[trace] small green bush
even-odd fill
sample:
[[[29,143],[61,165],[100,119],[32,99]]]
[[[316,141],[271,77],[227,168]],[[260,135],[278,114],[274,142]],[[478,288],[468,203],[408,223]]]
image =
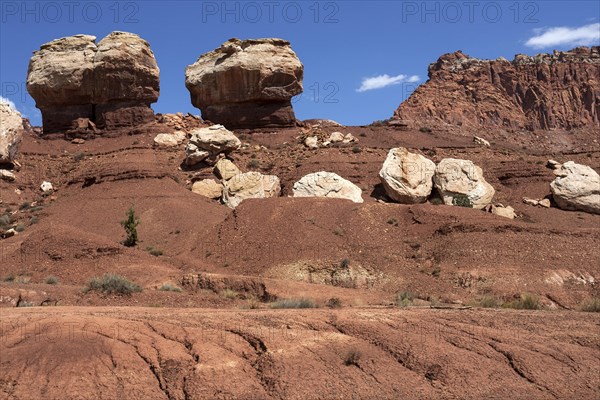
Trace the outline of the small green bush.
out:
[[[404,292],[399,292],[396,296],[395,302],[397,306],[403,307],[407,307],[411,304],[415,297],[413,293],[408,291],[402,291]]]
[[[497,298],[492,296],[486,295],[479,300],[478,305],[483,308],[495,308],[499,306],[499,303]]]
[[[20,224],[17,224],[15,228],[14,228],[16,232],[20,233],[24,231],[25,230],[25,226],[23,224],[19,223]]]
[[[146,251],[147,251],[152,255],[156,257],[161,256],[164,254],[162,250],[157,249],[153,248],[155,247],[150,246],[146,247]]]
[[[58,284],[59,281],[57,277],[53,276],[49,276],[45,279],[45,283],[53,285]]]
[[[341,308],[342,306],[342,300],[336,297],[332,298],[331,298],[327,301],[326,306],[329,308]]]
[[[274,309],[299,309],[312,308],[316,308],[317,306],[314,300],[306,298],[290,298],[286,299],[281,299],[274,302],[270,304],[270,307]]]
[[[21,203],[19,207],[19,210],[26,210],[30,208],[31,207],[31,203],[26,201],[22,203]]]
[[[432,131],[433,130],[428,127],[421,127],[419,130],[420,132],[425,133],[431,133]]]
[[[138,241],[137,228],[140,222],[139,218],[136,217],[134,208],[135,207],[131,206],[126,214],[128,219],[121,221],[121,224],[126,231],[127,237],[123,243],[126,247],[132,247],[136,245]]]
[[[247,168],[251,169],[255,169],[259,167],[260,166],[260,162],[254,158],[247,163]]]
[[[464,207],[469,208],[473,208],[472,202],[471,201],[467,195],[461,194],[457,194],[453,196],[452,200],[452,204],[456,206]]]
[[[161,291],[177,292],[178,293],[182,292],[182,289],[179,287],[168,283],[164,283],[159,289]]]
[[[221,297],[232,300],[238,298],[239,293],[233,290],[229,289],[224,289],[219,293]]]
[[[505,308],[520,309],[533,310],[537,310],[541,308],[541,305],[538,297],[534,295],[530,294],[523,294],[519,298],[506,303],[502,306]]]
[[[121,276],[113,274],[106,274],[99,278],[94,278],[89,281],[88,285],[84,288],[84,292],[94,291],[98,291],[110,294],[129,295],[135,292],[141,292],[142,288],[136,284],[131,282],[125,278]]]
[[[5,227],[11,224],[11,219],[10,215],[6,214],[1,216],[0,217],[0,227]]]
[[[362,355],[361,352],[355,349],[350,349],[352,350],[349,350],[344,358],[344,365],[349,366],[351,365],[358,366],[359,364],[360,359]]]
[[[581,311],[590,312],[600,312],[600,298],[596,297],[592,297],[584,302],[581,306]]]
[[[355,145],[352,149],[352,152],[356,154],[359,153],[363,152],[362,151],[362,149],[360,147],[356,146]]]
[[[340,265],[341,268],[345,269],[349,268],[350,262],[350,260],[345,258],[346,259],[341,260]]]

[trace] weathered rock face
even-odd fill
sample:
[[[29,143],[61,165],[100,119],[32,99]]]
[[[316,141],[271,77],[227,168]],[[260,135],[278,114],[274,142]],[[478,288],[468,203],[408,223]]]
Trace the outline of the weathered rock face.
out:
[[[393,200],[397,202],[410,204],[425,202],[431,193],[433,185],[432,179],[435,171],[436,166],[434,162],[419,154],[409,152],[406,148],[395,148],[390,150],[379,174],[382,183],[388,196]]]
[[[293,185],[293,197],[322,197],[347,199],[357,203],[363,203],[362,195],[362,191],[358,186],[334,173],[321,171],[309,174],[303,177]]]
[[[203,55],[193,64],[186,68],[186,86],[190,92],[192,104],[201,109],[203,118],[233,128],[241,127],[246,128],[291,126],[296,122],[290,98],[302,92],[303,66],[287,41],[280,39],[262,39],[248,40],[230,39],[219,48]]]
[[[462,199],[465,195],[474,209],[482,209],[491,202],[495,192],[494,188],[484,179],[482,169],[471,161],[451,158],[445,158],[440,161],[436,168],[433,178],[434,184],[446,205],[461,205]]]
[[[219,183],[212,179],[203,179],[205,180],[198,181],[194,183],[191,190],[195,193],[212,199],[219,199],[222,195],[223,185]]]
[[[221,125],[214,125],[207,128],[198,128],[192,131],[186,150],[186,164],[192,166],[202,161],[206,160],[212,163],[216,162],[219,155],[226,155],[241,147],[241,141],[230,131]]]
[[[148,43],[135,34],[123,32],[113,32],[96,44],[96,37],[88,35],[78,35],[58,39],[43,45],[34,54],[30,61],[27,80],[27,88],[42,113],[44,133],[52,133],[67,130],[77,118],[87,118],[99,127],[109,129],[140,124],[152,121],[154,117],[150,104],[158,101],[159,89],[159,70],[152,52]]]
[[[598,173],[588,166],[577,164],[572,161],[568,161],[553,172],[558,176],[550,185],[554,200],[559,207],[566,210],[578,210],[596,214],[600,214],[600,177]]]
[[[566,52],[556,51],[552,54],[542,54],[532,57],[520,54],[511,62],[503,58],[495,60],[481,60],[467,56],[460,51],[443,55],[434,63],[429,65],[429,80],[418,88],[396,111],[393,118],[404,121],[416,128],[424,126],[438,127],[450,125],[472,130],[483,127],[493,127],[517,129],[538,129],[596,127],[600,126],[600,46],[590,48],[582,47]]]
[[[236,208],[244,199],[256,198],[258,199],[274,197],[278,196],[281,190],[280,181],[278,177],[273,175],[264,175],[257,172],[248,172],[234,176],[224,183],[223,198],[224,204],[231,208]]]
[[[8,163],[12,163],[19,149],[24,131],[23,121],[21,117],[21,114],[6,103],[0,103],[0,164]]]

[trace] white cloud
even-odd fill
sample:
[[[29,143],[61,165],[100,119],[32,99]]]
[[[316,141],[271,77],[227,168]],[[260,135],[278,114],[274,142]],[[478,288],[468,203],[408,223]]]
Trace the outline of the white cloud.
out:
[[[9,105],[13,110],[17,110],[16,109],[15,103],[10,100],[1,96],[0,97],[0,103],[4,103]]]
[[[556,27],[534,30],[535,35],[526,41],[526,46],[538,49],[562,45],[577,46],[582,46],[595,45],[600,43],[600,22],[578,27]]]
[[[364,92],[370,90],[378,89],[393,85],[402,84],[400,83],[406,82],[413,83],[419,81],[420,79],[417,75],[409,76],[402,74],[395,76],[390,76],[386,74],[377,76],[363,79],[360,87],[356,92]]]

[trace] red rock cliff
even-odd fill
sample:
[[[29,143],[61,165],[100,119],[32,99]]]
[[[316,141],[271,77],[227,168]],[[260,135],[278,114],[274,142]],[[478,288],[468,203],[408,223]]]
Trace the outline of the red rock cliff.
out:
[[[590,47],[579,47],[567,52],[556,51],[552,54],[540,54],[533,57],[521,54],[516,55],[512,62],[502,58],[495,60],[481,60],[470,57],[459,51],[442,56],[428,68],[428,81],[416,89],[412,95],[395,110],[393,119],[401,120],[414,127],[429,126],[459,126],[467,130],[488,127],[511,129],[550,129],[595,128],[600,127],[600,46]]]

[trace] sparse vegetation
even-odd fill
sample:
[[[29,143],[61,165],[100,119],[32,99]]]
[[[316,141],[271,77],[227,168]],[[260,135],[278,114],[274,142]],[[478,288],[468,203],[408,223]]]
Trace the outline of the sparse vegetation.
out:
[[[406,307],[412,304],[413,301],[415,297],[413,293],[408,291],[402,291],[397,294],[395,301],[396,305],[402,307]]]
[[[341,308],[342,306],[342,300],[336,297],[332,298],[331,298],[327,301],[326,306],[329,308]]]
[[[479,301],[477,305],[483,308],[496,308],[499,306],[499,302],[497,298],[493,296],[488,295],[484,295]]]
[[[0,227],[5,227],[11,224],[11,219],[10,215],[6,214],[0,216]]]
[[[25,226],[22,224],[20,223],[16,225],[14,229],[15,229],[15,231],[19,233],[24,231],[25,230]]]
[[[421,127],[419,130],[420,132],[425,133],[431,133],[432,131],[432,129],[428,127]]]
[[[356,146],[352,147],[352,152],[356,154],[362,152],[362,149],[360,147]]]
[[[239,294],[239,293],[231,289],[223,289],[219,294],[221,297],[232,300],[238,298]]]
[[[157,249],[152,246],[147,246],[146,249],[150,254],[156,257],[162,256],[165,253],[161,250]]]
[[[169,283],[165,283],[158,289],[161,291],[177,292],[178,293],[182,292],[182,289],[179,287]]]
[[[441,271],[441,267],[437,266],[435,266],[431,273],[432,276],[436,278],[440,276]]]
[[[251,169],[255,169],[259,167],[260,166],[260,162],[256,159],[251,159],[247,164],[247,168]]]
[[[340,265],[341,268],[345,269],[349,268],[350,262],[350,260],[345,258],[341,260]]]
[[[89,281],[88,285],[84,288],[84,292],[86,293],[90,291],[98,291],[109,294],[129,295],[135,292],[141,292],[142,288],[136,284],[121,276],[113,274],[106,274],[99,278],[94,278]]]
[[[581,311],[588,312],[600,312],[600,298],[596,297],[592,297],[583,302],[581,306]]]
[[[27,201],[24,202],[19,205],[19,210],[26,210],[30,208],[31,207],[31,203]]]
[[[5,282],[14,282],[15,280],[15,276],[13,275],[9,275],[3,278],[4,283]]]
[[[338,236],[343,236],[344,231],[339,227],[338,227],[333,230],[333,234],[337,235]]]
[[[26,284],[30,283],[31,279],[31,277],[26,275],[20,275],[15,277],[14,276],[13,282],[19,284]]]
[[[82,161],[85,157],[85,153],[81,152],[80,153],[76,153],[73,157],[73,160],[77,162]]]
[[[59,283],[59,281],[57,277],[53,276],[49,276],[45,279],[45,283],[48,284],[54,285]]]
[[[132,247],[136,245],[138,241],[137,228],[140,222],[139,218],[136,217],[134,208],[135,207],[131,206],[126,214],[128,219],[121,221],[121,224],[126,231],[127,237],[123,243],[126,247]]]
[[[281,299],[274,302],[270,304],[270,307],[274,309],[299,309],[312,308],[316,308],[317,306],[314,300],[306,298],[290,298],[286,299]]]
[[[349,366],[353,365],[355,366],[359,366],[359,362],[362,356],[361,352],[356,349],[350,349],[346,354],[344,358],[344,365]]]
[[[452,200],[452,204],[456,206],[464,207],[469,208],[473,208],[472,202],[471,201],[467,195],[461,194],[457,194],[453,196]]]
[[[537,310],[541,308],[541,305],[538,297],[534,295],[530,294],[522,294],[519,299],[515,299],[504,304],[503,305],[504,308],[520,309],[533,310]]]
[[[30,221],[30,225],[33,225],[39,222],[39,218],[35,216],[33,216]]]

